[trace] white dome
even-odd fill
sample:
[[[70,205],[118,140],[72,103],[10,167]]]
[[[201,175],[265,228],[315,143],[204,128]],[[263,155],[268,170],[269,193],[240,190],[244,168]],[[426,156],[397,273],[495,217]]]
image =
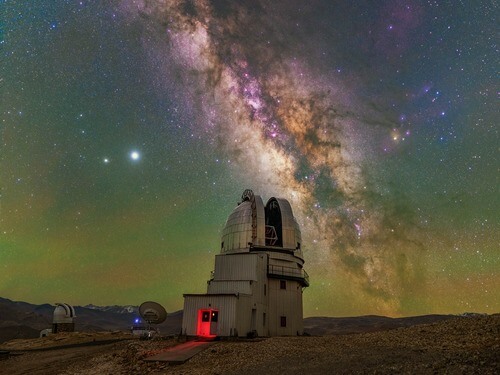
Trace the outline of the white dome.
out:
[[[261,197],[253,194],[252,190],[246,189],[242,196],[242,201],[229,216],[222,233],[221,244],[221,253],[231,253],[248,252],[252,249],[263,249],[286,251],[302,259],[301,242],[301,234],[299,226],[293,215],[292,209],[289,203],[286,199],[278,198],[270,198],[265,207]]]
[[[76,316],[74,308],[70,305],[63,303],[56,303],[56,307],[54,311],[53,318],[53,324],[68,323],[74,323],[74,319]]]

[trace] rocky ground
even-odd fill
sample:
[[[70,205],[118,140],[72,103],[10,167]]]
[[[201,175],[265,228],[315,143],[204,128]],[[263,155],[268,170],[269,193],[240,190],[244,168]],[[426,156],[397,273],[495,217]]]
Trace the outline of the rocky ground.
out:
[[[500,314],[488,316],[460,317],[433,324],[401,328],[387,331],[336,336],[308,337],[283,337],[236,341],[218,341],[182,365],[170,365],[163,363],[147,363],[142,360],[178,343],[174,338],[158,341],[141,341],[126,335],[110,333],[78,338],[60,339],[56,342],[41,339],[29,340],[15,340],[1,345],[1,349],[10,350],[14,355],[0,362],[0,373],[5,374],[214,374],[328,374],[332,373],[429,374],[500,374]],[[39,350],[48,347],[52,349]]]

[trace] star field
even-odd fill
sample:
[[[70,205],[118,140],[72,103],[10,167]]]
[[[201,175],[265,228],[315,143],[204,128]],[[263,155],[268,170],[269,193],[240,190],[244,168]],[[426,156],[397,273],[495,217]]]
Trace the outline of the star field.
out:
[[[304,291],[304,316],[382,314],[393,316],[472,311],[492,313],[500,310],[500,219],[498,138],[496,4],[489,2],[386,0],[375,3],[367,1],[173,1],[59,1],[3,2],[1,99],[0,208],[0,296],[35,303],[62,301],[73,304],[135,304],[156,299],[170,311],[182,309],[182,293],[203,292],[219,247],[220,232],[244,189],[250,188],[265,198],[278,195],[289,200],[303,232],[305,261],[312,285]]]

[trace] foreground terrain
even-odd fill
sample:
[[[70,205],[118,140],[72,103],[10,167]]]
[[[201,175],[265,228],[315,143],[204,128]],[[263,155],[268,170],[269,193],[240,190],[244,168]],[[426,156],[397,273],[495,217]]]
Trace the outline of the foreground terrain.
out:
[[[142,360],[177,344],[175,339],[152,341],[141,341],[117,332],[94,334],[69,334],[65,336],[26,340],[14,340],[1,345],[2,349],[10,350],[12,355],[7,359],[0,362],[0,373],[11,374],[238,374],[294,374],[298,373],[317,374],[342,373],[414,373],[431,374],[440,373],[463,374],[500,374],[500,314],[488,316],[458,317],[436,323],[377,332],[331,336],[285,337],[236,341],[216,341],[207,349],[181,365],[169,365],[165,363],[147,363]]]

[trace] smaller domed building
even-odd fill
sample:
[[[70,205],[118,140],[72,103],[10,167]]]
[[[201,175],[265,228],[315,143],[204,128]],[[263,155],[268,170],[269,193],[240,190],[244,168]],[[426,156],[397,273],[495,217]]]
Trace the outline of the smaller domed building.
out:
[[[303,268],[304,262],[301,245],[301,232],[288,201],[281,198],[270,198],[265,206],[261,197],[248,189],[243,192],[241,201],[228,218],[221,239],[221,251],[215,258],[215,266],[205,294],[184,294],[184,307],[182,333],[188,336],[212,337],[219,336],[286,336],[303,334],[303,313],[302,294],[305,287],[309,286],[309,277]]]
[[[74,308],[70,305],[65,303],[56,303],[56,307],[54,311],[53,316],[52,333],[67,332],[74,332],[75,324],[75,320],[76,316]]]

